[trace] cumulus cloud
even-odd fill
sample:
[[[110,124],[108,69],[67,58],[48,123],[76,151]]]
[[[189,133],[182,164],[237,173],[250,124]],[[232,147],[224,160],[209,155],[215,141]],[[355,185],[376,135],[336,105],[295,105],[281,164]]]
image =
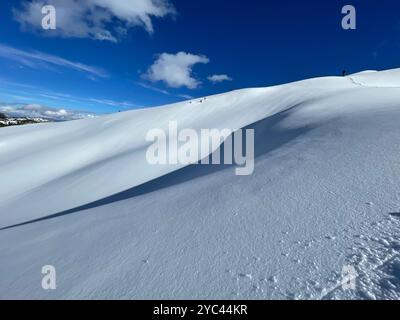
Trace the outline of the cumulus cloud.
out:
[[[47,35],[76,38],[88,38],[116,42],[127,33],[128,29],[135,26],[140,26],[150,33],[154,31],[152,20],[154,18],[161,18],[171,15],[175,15],[176,12],[172,4],[167,0],[54,0],[50,1],[36,0],[27,1],[25,0],[20,7],[13,9],[14,17],[21,25],[24,30],[34,30]],[[47,4],[52,4],[56,9],[56,16],[57,28],[54,30],[43,32],[41,25],[41,21],[43,17],[41,11],[42,7]]]
[[[46,68],[57,67],[61,67],[71,69],[77,71],[86,73],[89,75],[97,77],[106,77],[107,73],[103,69],[91,66],[81,63],[68,60],[57,56],[44,53],[37,51],[25,51],[1,44],[0,45],[0,57],[10,60],[15,61],[25,66],[33,68],[39,68],[43,67]]]
[[[208,77],[208,80],[213,83],[217,83],[225,81],[232,81],[232,78],[225,74],[220,74],[222,75],[213,75]]]
[[[85,118],[92,118],[97,116],[93,113],[81,112],[83,111],[68,110],[63,108],[59,109],[49,107],[37,104],[30,104],[22,105],[18,104],[6,105],[2,104],[4,105],[0,105],[0,113],[2,113],[9,117],[18,117],[37,118],[41,118],[46,119],[52,121],[63,121],[80,119]]]
[[[179,52],[176,54],[172,54],[164,53],[160,54],[154,64],[150,66],[146,74],[143,75],[144,78],[152,82],[162,81],[168,86],[174,88],[186,87],[190,89],[194,89],[198,87],[201,82],[194,78],[192,74],[192,70],[193,66],[200,63],[206,64],[210,61],[205,55],[196,55],[183,52]]]

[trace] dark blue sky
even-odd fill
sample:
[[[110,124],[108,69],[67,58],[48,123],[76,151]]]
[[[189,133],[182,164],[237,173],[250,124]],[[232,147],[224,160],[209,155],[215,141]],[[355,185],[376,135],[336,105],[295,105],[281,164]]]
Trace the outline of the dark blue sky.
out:
[[[118,13],[102,27],[106,30],[116,31],[122,25],[126,34],[118,37],[117,42],[94,39],[90,36],[72,37],[67,28],[64,33],[49,35],[51,31],[36,30],[34,26],[27,24],[21,29],[22,21],[16,17],[16,12],[22,12],[27,20],[24,3],[41,1],[19,1],[1,1],[0,6],[0,102],[38,103],[50,106],[85,110],[103,113],[145,106],[153,106],[182,100],[187,96],[198,97],[239,88],[274,85],[317,76],[340,75],[343,69],[352,72],[370,69],[379,70],[400,67],[400,4],[398,0],[361,0],[357,1],[315,0],[287,0],[273,1],[251,0],[169,0],[175,9],[175,14],[167,14],[162,17],[148,16],[155,32],[151,33],[141,24],[126,26]],[[198,80],[194,86],[176,85],[149,77],[143,76],[161,53],[176,54],[180,51],[208,58],[209,62],[193,64],[190,78]],[[357,13],[357,30],[345,30],[341,29],[342,7],[348,4],[354,5]],[[213,83],[206,78],[213,75],[227,75],[233,80]],[[58,4],[64,2],[47,0],[45,4]],[[82,7],[86,3],[94,0],[83,0]]]

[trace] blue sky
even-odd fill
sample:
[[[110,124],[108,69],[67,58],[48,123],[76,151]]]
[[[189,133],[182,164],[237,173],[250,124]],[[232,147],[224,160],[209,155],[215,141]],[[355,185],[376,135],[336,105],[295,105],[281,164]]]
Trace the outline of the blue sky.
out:
[[[56,108],[74,109],[100,113],[106,113],[159,105],[246,87],[268,86],[317,76],[340,75],[344,69],[350,72],[372,69],[378,70],[400,67],[400,3],[396,0],[329,1],[297,0],[265,1],[255,0],[84,0],[8,1],[0,2],[0,103],[40,104]],[[57,30],[42,30],[40,8],[45,4],[54,4],[57,16]],[[357,30],[343,30],[341,8],[349,3],[356,8]]]

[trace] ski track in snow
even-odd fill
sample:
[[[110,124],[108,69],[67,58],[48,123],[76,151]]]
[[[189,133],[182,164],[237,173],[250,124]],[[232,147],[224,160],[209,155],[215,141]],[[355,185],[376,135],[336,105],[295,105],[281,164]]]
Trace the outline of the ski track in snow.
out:
[[[344,290],[342,287],[342,279],[340,279],[334,287],[324,289],[322,294],[318,299],[398,299],[400,287],[400,242],[398,236],[400,229],[400,220],[388,215],[386,217],[368,227],[363,226],[362,233],[356,237],[359,241],[351,249],[352,253],[346,259],[349,265],[354,266],[357,273],[355,290]],[[377,231],[376,236],[371,236],[371,227]]]
[[[19,298],[58,298],[244,299],[400,299],[400,293],[400,178],[400,128],[400,69],[381,72],[358,73],[344,78],[333,77],[312,79],[270,88],[247,89],[210,97],[200,103],[195,100],[158,108],[122,113],[88,120],[0,129],[0,176],[8,182],[0,186],[0,299]],[[145,132],[154,127],[166,128],[169,120],[179,120],[184,128],[255,128],[256,164],[254,175],[236,178],[232,166],[216,167],[182,166],[150,167],[145,160]],[[55,264],[58,276],[58,289],[50,293],[41,289],[41,265]],[[341,270],[347,264],[357,270],[356,290],[343,290]]]

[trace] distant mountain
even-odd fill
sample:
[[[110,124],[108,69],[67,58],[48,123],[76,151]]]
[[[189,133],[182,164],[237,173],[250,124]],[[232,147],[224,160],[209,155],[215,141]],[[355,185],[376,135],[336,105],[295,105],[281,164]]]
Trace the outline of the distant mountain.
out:
[[[11,126],[29,124],[50,122],[50,120],[38,117],[33,118],[25,117],[19,117],[15,118],[13,117],[8,117],[4,114],[0,112],[0,127],[4,127]]]
[[[94,118],[98,115],[93,113],[83,111],[67,109],[63,108],[53,108],[37,104],[27,104],[5,103],[0,103],[0,113],[4,116],[8,118],[16,118],[37,119],[41,119],[49,121],[65,121],[81,119],[86,118]],[[44,122],[43,120],[38,122]]]

